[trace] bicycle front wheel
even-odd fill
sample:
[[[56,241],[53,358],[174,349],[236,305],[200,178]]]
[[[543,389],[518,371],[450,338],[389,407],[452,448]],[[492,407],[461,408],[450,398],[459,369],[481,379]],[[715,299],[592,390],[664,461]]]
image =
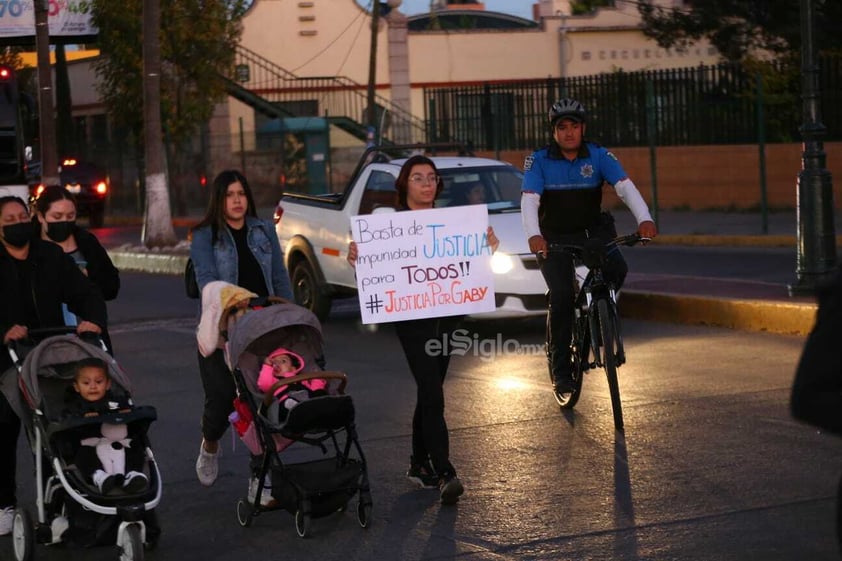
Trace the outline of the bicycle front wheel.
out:
[[[618,338],[616,330],[616,320],[613,309],[607,299],[602,299],[597,302],[597,309],[600,332],[602,340],[602,351],[603,365],[607,378],[611,400],[615,429],[622,431],[624,427],[622,408],[620,397],[617,370],[617,356],[616,347],[618,343]]]

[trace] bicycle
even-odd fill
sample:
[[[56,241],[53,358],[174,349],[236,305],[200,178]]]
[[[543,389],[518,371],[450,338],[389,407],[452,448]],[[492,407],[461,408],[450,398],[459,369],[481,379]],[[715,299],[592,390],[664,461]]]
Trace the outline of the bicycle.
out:
[[[568,391],[560,392],[553,385],[553,394],[561,409],[573,409],[581,394],[584,372],[590,369],[602,367],[606,373],[610,393],[615,429],[622,431],[624,426],[617,373],[617,368],[626,362],[617,305],[617,291],[612,282],[604,277],[602,267],[609,251],[618,246],[630,246],[650,241],[636,233],[615,238],[606,244],[598,239],[584,245],[562,244],[550,244],[548,252],[565,252],[573,255],[575,265],[583,264],[589,270],[576,293],[570,355],[572,369],[573,385]],[[552,365],[549,364],[550,379],[553,383]],[[549,342],[549,314],[546,329]]]

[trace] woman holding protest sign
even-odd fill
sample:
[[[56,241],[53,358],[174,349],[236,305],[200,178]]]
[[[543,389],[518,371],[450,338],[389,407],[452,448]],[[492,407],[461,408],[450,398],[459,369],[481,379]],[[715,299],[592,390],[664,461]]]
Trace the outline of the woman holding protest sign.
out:
[[[450,360],[448,353],[428,353],[426,347],[427,341],[452,337],[464,316],[451,316],[417,319],[395,322],[395,329],[417,387],[417,399],[412,422],[412,452],[407,477],[421,487],[439,488],[442,504],[454,504],[464,492],[464,487],[458,478],[449,457],[449,442],[448,431],[444,415],[444,397],[443,386]],[[398,201],[398,211],[406,211],[431,209],[442,189],[442,183],[434,162],[425,156],[417,155],[409,158],[402,167],[395,183]],[[488,246],[495,252],[500,243],[490,226],[486,233]],[[356,243],[350,242],[347,259],[352,266],[356,265],[358,250]]]

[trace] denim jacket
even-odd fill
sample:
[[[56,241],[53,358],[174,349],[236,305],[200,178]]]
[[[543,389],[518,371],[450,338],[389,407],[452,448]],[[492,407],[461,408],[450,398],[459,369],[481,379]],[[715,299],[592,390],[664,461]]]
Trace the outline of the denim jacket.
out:
[[[190,256],[193,261],[198,285],[201,290],[210,281],[223,281],[233,284],[238,284],[238,257],[235,242],[228,228],[219,231],[215,245],[211,246],[212,232],[210,225],[193,231]],[[274,228],[266,221],[247,215],[246,222],[248,246],[258,262],[263,273],[265,282],[271,296],[278,296],[293,301],[290,279],[284,264],[284,258]]]

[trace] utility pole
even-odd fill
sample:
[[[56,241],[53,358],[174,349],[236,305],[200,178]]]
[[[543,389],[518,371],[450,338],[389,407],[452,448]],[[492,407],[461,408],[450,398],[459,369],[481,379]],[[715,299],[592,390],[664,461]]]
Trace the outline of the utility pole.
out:
[[[60,185],[56,147],[56,129],[53,99],[52,74],[50,60],[50,47],[48,17],[48,0],[35,0],[35,22],[37,69],[39,93],[39,123],[41,174],[41,182],[45,185]]]
[[[836,264],[836,251],[832,184],[830,171],[826,168],[826,155],[823,148],[823,138],[826,134],[826,128],[821,122],[818,92],[818,66],[815,58],[813,29],[815,15],[812,0],[800,0],[802,47],[802,111],[803,119],[801,131],[803,141],[802,168],[798,175],[797,188],[798,227],[797,236],[797,280],[789,288],[791,294],[814,294],[818,283],[830,275]]]
[[[380,10],[380,0],[372,0],[372,9],[371,32],[370,48],[369,71],[367,93],[367,108],[366,123],[369,129],[369,134],[374,130],[374,142],[378,143],[377,132],[377,116],[375,96],[377,57],[377,50]]]
[[[143,0],[143,51],[144,133],[145,173],[146,201],[142,241],[148,247],[163,247],[176,245],[176,238],[173,226],[165,171],[162,139],[160,86],[161,82],[160,73],[161,66],[159,37],[161,17],[160,0]]]

